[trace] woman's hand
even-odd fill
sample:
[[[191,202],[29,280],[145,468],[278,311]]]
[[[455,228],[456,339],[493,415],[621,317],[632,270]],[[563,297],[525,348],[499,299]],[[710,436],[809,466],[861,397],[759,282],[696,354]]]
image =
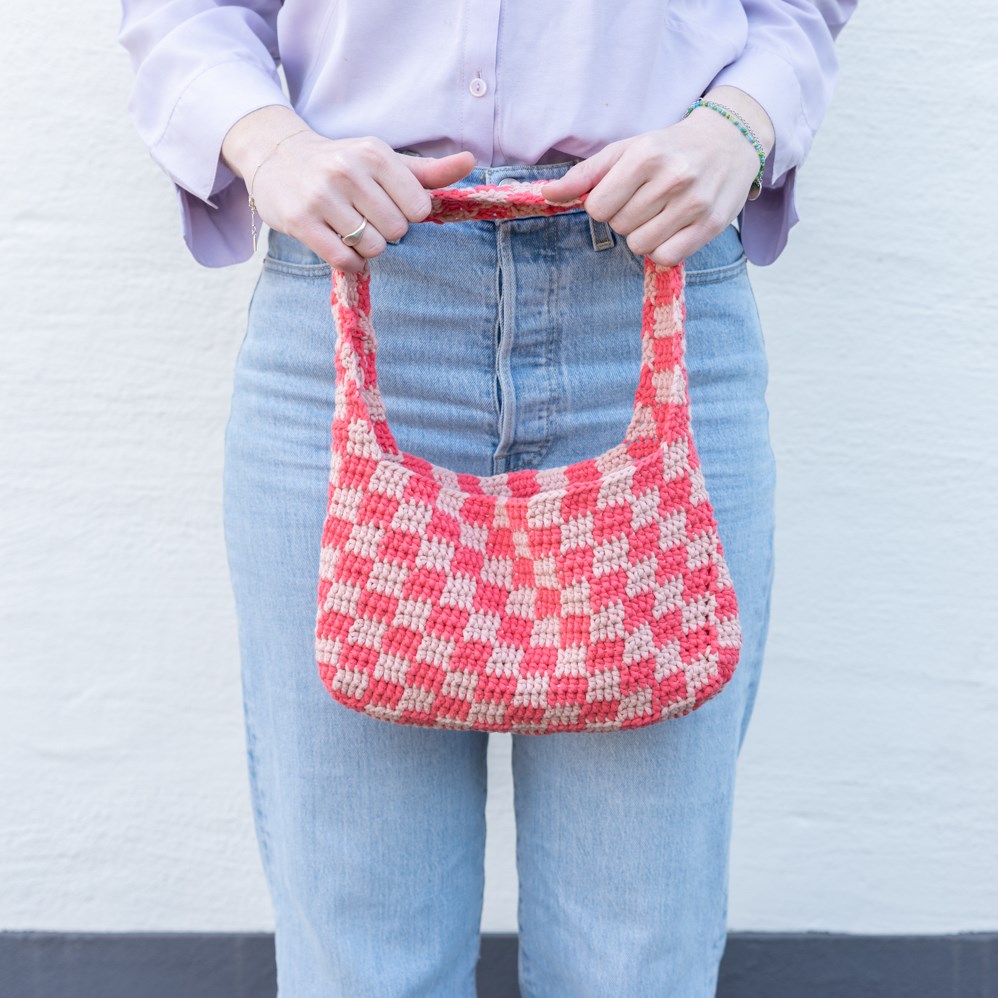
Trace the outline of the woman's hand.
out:
[[[355,273],[365,269],[367,260],[385,250],[387,240],[396,241],[406,233],[409,223],[421,221],[431,212],[429,189],[447,186],[466,176],[475,165],[474,155],[467,151],[440,158],[403,155],[395,152],[386,142],[371,136],[330,140],[315,132],[292,110],[277,105],[258,109],[238,121],[228,132],[222,146],[222,160],[249,185],[260,217],[273,228],[298,239],[334,268]],[[345,245],[339,235],[357,230],[365,217],[368,223],[359,242],[352,248]]]
[[[722,232],[741,211],[759,168],[758,152],[733,123],[710,108],[699,108],[679,123],[610,143],[593,156],[574,165],[563,177],[544,185],[545,199],[558,202],[571,200],[589,191],[585,206],[590,216],[625,236],[629,249],[665,267],[677,264]],[[737,88],[718,87],[707,96],[727,105],[755,130],[768,156],[774,142],[773,125],[760,105]]]

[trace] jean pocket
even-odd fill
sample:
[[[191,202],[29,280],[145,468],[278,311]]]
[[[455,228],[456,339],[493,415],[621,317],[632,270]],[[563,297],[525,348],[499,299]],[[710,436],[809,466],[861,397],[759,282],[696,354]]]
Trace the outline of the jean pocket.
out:
[[[709,242],[689,256],[686,261],[685,274],[687,284],[712,284],[736,278],[746,270],[746,258],[738,229],[730,223],[726,228]]]
[[[717,283],[735,278],[745,271],[747,260],[743,250],[740,235],[733,223],[712,240],[689,256],[685,262],[685,280],[687,285]],[[632,252],[621,234],[615,233],[616,246],[614,251],[623,255],[633,269],[643,273],[646,256]]]
[[[268,251],[262,264],[266,270],[298,277],[331,279],[331,268],[325,261],[300,241],[286,234],[271,229],[268,234]]]

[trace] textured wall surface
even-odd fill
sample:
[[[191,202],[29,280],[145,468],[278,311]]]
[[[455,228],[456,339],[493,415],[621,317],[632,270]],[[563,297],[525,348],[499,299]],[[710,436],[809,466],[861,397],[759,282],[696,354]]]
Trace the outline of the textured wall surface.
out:
[[[771,426],[778,465],[777,567],[768,659],[740,769],[732,859],[730,921],[734,929],[905,933],[998,929],[997,669],[998,627],[998,356],[994,250],[988,241],[998,223],[989,167],[998,157],[998,119],[986,101],[996,69],[998,13],[991,0],[965,0],[957,17],[941,19],[933,5],[867,0],[840,39],[842,74],[835,103],[799,179],[800,223],[776,266],[752,270],[769,349]],[[0,398],[3,472],[0,577],[0,929],[225,931],[273,928],[247,798],[235,623],[221,530],[221,458],[232,371],[257,262],[214,272],[197,266],[182,243],[173,191],[137,139],[125,112],[132,72],[116,41],[118,7],[90,0],[69,4],[12,5],[0,41],[4,110],[0,118]],[[491,739],[486,930],[515,930],[516,891],[508,735]]]

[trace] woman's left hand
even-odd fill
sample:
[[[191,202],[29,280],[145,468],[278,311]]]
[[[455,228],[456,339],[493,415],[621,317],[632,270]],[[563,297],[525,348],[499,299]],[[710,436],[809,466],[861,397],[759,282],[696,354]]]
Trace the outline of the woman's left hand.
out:
[[[733,123],[710,108],[699,108],[677,124],[610,143],[593,156],[574,165],[562,177],[544,184],[544,198],[556,202],[569,201],[589,191],[584,205],[589,215],[625,236],[629,249],[665,267],[678,264],[723,231],[740,214],[759,169],[759,157],[754,147]],[[755,101],[735,88],[718,88],[706,97],[725,103],[748,122],[756,132],[768,156],[773,145],[773,128],[767,115]]]

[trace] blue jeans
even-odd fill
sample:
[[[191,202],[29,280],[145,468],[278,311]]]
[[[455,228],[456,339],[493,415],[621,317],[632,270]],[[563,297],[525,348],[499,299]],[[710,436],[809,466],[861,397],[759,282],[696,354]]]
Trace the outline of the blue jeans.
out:
[[[336,333],[329,310],[330,269],[299,241],[273,231],[238,356],[225,442],[224,528],[239,629],[249,773],[257,838],[274,908],[280,998],[468,998],[474,994],[484,880],[487,733],[418,728],[370,718],[334,702],[320,682],[313,649],[319,545],[326,506]],[[519,886],[520,985],[524,998],[707,998],[713,994],[726,935],[728,857],[736,758],[751,714],[766,639],[772,574],[774,462],[769,439],[765,347],[738,233],[733,225],[687,261],[687,358],[694,436],[739,603],[744,645],[734,677],[718,696],[687,716],[627,732],[511,736]],[[485,476],[526,467],[554,467],[597,455],[622,441],[631,413],[639,365],[643,262],[617,234],[579,209],[556,217],[412,225],[402,240],[371,261],[372,315],[379,342],[379,383],[399,448],[456,470]],[[566,163],[475,169],[460,185],[561,176]]]

